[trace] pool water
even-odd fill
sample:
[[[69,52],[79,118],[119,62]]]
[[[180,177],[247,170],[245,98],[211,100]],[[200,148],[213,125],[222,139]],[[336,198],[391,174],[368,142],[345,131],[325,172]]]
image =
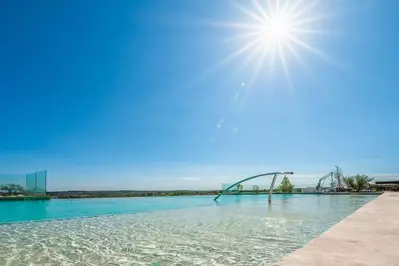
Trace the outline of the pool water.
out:
[[[82,199],[57,199],[42,201],[12,201],[0,202],[0,223],[11,222],[32,221],[54,219],[64,219],[82,217],[90,217],[104,215],[109,215],[146,212],[177,209],[189,207],[210,206],[214,205],[213,196],[194,196],[190,197],[148,197],[126,198],[104,198]],[[229,203],[231,200],[227,200]]]
[[[219,203],[214,203],[211,196],[103,199],[56,200],[38,202],[6,202],[0,204],[0,234],[3,238],[0,242],[0,265],[151,265],[157,261],[160,265],[273,265],[290,252],[298,248],[374,198],[376,196],[332,195],[274,195],[272,204],[268,205],[266,195],[256,196],[223,196]]]

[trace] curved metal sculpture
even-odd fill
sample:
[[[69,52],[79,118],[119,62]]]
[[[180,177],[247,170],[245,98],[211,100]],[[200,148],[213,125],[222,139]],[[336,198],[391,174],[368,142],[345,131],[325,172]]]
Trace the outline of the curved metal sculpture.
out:
[[[214,198],[215,201],[227,191],[237,185],[247,181],[253,179],[263,176],[272,175],[274,175],[269,191],[269,196],[268,200],[270,204],[271,201],[272,193],[277,175],[283,174],[287,175],[287,174],[291,175],[294,173],[292,172],[273,172],[271,173],[266,173],[253,176],[243,179],[231,185],[222,191],[219,195]]]
[[[331,177],[331,184],[333,181],[334,173],[332,172],[329,173],[319,179],[318,185],[316,187],[316,192],[320,193],[323,191],[321,191],[323,187],[324,183],[327,178]]]

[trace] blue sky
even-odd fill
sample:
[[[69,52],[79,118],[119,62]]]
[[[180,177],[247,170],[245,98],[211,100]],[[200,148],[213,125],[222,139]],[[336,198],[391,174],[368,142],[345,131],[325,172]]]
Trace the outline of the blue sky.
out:
[[[256,9],[249,1],[208,0],[196,1],[179,0],[93,1],[45,1],[5,0],[0,3],[0,173],[22,173],[49,169],[49,189],[121,189],[220,188],[221,184],[254,174],[272,171],[294,171],[293,181],[298,186],[315,184],[317,177],[330,171],[338,163],[347,174],[364,173],[379,177],[399,175],[398,135],[399,62],[398,1],[320,1],[317,5],[295,6],[309,19],[294,37],[306,45],[291,42],[295,54],[287,48],[283,49],[285,67],[278,53],[272,68],[272,58],[267,56],[261,61],[264,45],[251,47],[235,57],[231,56],[254,40],[237,38],[248,30],[240,25],[260,25],[253,15]],[[267,5],[261,3],[263,10],[269,12]]]

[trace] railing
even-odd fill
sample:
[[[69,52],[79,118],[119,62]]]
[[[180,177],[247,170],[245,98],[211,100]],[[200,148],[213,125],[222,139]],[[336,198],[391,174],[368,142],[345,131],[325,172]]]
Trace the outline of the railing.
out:
[[[285,174],[286,176],[287,174],[291,175],[294,173],[292,172],[272,172],[270,173],[266,173],[253,176],[243,179],[231,185],[222,191],[219,195],[214,198],[215,201],[227,191],[232,188],[244,182],[260,177],[270,175],[274,175],[269,191],[269,196],[268,200],[270,204],[272,196],[272,191],[274,187],[275,182],[277,175]]]

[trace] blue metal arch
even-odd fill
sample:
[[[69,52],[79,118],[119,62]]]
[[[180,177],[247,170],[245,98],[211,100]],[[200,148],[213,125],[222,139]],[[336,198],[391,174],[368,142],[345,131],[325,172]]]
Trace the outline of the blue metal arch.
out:
[[[269,203],[271,200],[271,196],[275,181],[277,175],[282,174],[288,174],[292,175],[294,173],[292,172],[273,172],[269,173],[266,173],[253,176],[243,179],[231,185],[225,189],[220,192],[219,195],[214,198],[215,201],[227,191],[237,185],[250,180],[253,179],[263,176],[272,175],[274,175],[270,188],[269,193]]]

